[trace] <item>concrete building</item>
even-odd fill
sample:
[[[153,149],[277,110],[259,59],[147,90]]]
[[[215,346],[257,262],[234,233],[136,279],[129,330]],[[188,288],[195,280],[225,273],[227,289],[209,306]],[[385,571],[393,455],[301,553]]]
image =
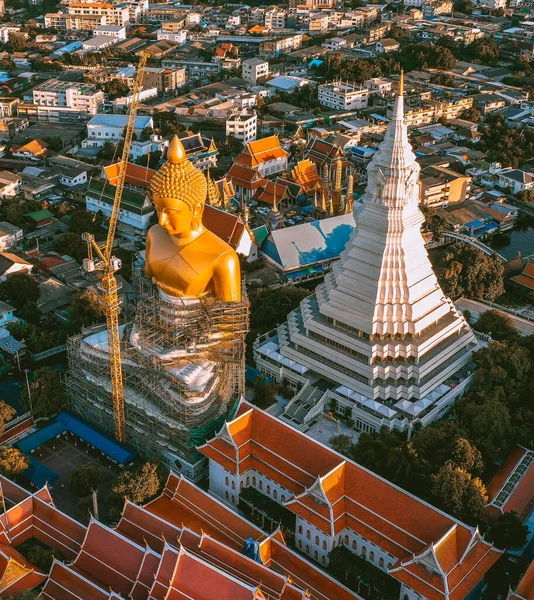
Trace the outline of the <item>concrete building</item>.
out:
[[[84,31],[93,30],[97,27],[107,24],[105,15],[101,14],[73,14],[58,12],[60,13],[47,13],[45,16],[45,27],[63,31],[71,31],[69,30]]]
[[[13,248],[18,245],[18,243],[22,241],[23,237],[23,232],[22,228],[16,226],[8,222],[2,221],[0,224],[0,251],[4,252]]]
[[[129,23],[129,9],[126,4],[118,3],[117,4],[96,2],[71,2],[68,6],[69,15],[76,16],[95,16],[104,18],[104,25],[118,26],[123,27]]]
[[[98,35],[83,42],[82,45],[83,50],[100,51],[111,46],[115,45],[119,40],[118,38],[113,36],[107,35]]]
[[[296,34],[294,35],[272,40],[265,40],[260,43],[259,56],[262,58],[277,58],[283,54],[299,49],[302,45],[303,34]]]
[[[232,136],[242,141],[245,145],[255,140],[257,136],[257,115],[253,112],[244,111],[231,116],[226,122],[226,136]]]
[[[126,28],[123,26],[119,26],[103,25],[94,29],[93,33],[95,37],[100,36],[109,36],[117,39],[118,40],[122,40],[126,39]]]
[[[364,108],[368,106],[369,89],[366,87],[361,87],[355,84],[340,82],[333,82],[320,85],[318,89],[318,100],[322,105],[339,110],[350,110]]]
[[[85,185],[88,181],[87,171],[83,169],[75,167],[63,169],[60,175],[60,183],[65,186],[71,188],[80,186]]]
[[[422,6],[423,14],[425,19],[432,18],[441,15],[452,15],[453,7],[452,0],[431,0],[428,2],[424,2]]]
[[[186,72],[185,68],[177,69],[171,69],[152,67],[146,67],[143,80],[143,87],[146,89],[157,88],[158,92],[166,93],[177,89],[184,86],[186,83]]]
[[[384,38],[376,42],[375,49],[377,53],[384,54],[396,52],[400,49],[400,43],[393,39],[389,38]]]
[[[104,100],[104,92],[88,84],[76,82],[61,81],[57,79],[51,79],[40,84],[31,90],[31,104],[25,103],[19,105],[19,116],[36,116],[40,120],[46,120],[52,122],[58,122],[82,120],[97,113]]]
[[[162,28],[157,31],[157,40],[167,40],[177,44],[182,45],[186,43],[187,39],[187,30],[179,30],[175,31]]]
[[[0,198],[4,199],[13,197],[21,193],[22,189],[22,177],[16,174],[9,171],[4,170],[0,172]]]
[[[390,93],[392,89],[392,81],[384,78],[373,78],[364,82],[364,86],[368,89],[371,94],[375,94],[384,95]]]
[[[419,165],[408,141],[401,83],[392,118],[382,143],[367,168],[368,182],[362,201],[354,203],[356,227],[340,257],[313,294],[302,301],[300,307],[289,314],[287,322],[255,341],[254,354],[258,370],[294,388],[298,393],[284,410],[282,417],[306,431],[313,418],[331,410],[349,416],[359,430],[369,432],[379,431],[382,427],[405,431],[415,423],[425,426],[442,416],[467,387],[472,377],[468,368],[472,352],[477,346],[476,338],[462,315],[441,290],[431,265],[420,229],[424,219],[419,207]]]
[[[270,29],[283,29],[286,25],[286,11],[282,9],[277,8],[273,8],[273,9],[265,11],[265,27],[268,27]]]
[[[324,13],[316,13],[309,16],[309,24],[308,28],[311,35],[319,35],[328,32],[329,18],[328,14]]]
[[[129,116],[123,115],[99,114],[92,118],[87,124],[87,132],[88,136],[83,145],[86,147],[102,147],[107,141],[116,142],[122,138]],[[136,116],[135,131],[137,137],[141,135],[144,129],[148,128],[153,129],[154,125],[152,118],[147,116]]]
[[[420,179],[421,201],[424,205],[434,207],[446,207],[452,204],[463,202],[467,197],[470,190],[471,182],[471,177],[463,175],[448,168],[437,166],[429,166],[422,169]]]

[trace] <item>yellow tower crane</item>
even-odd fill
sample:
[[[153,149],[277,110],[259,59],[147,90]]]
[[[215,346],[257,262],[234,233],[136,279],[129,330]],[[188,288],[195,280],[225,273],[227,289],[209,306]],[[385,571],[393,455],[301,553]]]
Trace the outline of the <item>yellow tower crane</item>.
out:
[[[103,248],[98,244],[92,234],[86,233],[81,237],[88,243],[88,258],[84,260],[84,267],[88,272],[101,271],[101,280],[98,287],[102,292],[100,301],[105,312],[108,336],[108,346],[113,408],[116,439],[121,442],[125,442],[125,412],[120,340],[119,318],[121,299],[118,293],[122,284],[116,281],[115,272],[121,268],[121,261],[112,254],[115,235],[117,227],[120,207],[125,181],[128,160],[132,144],[139,101],[139,96],[142,86],[145,67],[147,60],[147,55],[142,53],[138,66],[124,139],[124,145],[119,166],[119,172],[106,242]],[[96,261],[93,257],[93,249],[97,256]]]

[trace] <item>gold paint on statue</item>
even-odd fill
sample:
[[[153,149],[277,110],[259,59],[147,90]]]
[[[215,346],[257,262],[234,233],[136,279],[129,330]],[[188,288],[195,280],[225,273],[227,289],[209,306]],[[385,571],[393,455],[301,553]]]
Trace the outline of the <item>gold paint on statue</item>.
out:
[[[240,264],[236,253],[229,245],[203,226],[202,217],[207,191],[207,181],[201,171],[190,163],[179,139],[176,135],[169,146],[167,161],[152,178],[151,191],[159,222],[150,229],[147,235],[145,273],[164,292],[173,296],[199,297],[211,293],[219,300],[236,303],[241,300]]]

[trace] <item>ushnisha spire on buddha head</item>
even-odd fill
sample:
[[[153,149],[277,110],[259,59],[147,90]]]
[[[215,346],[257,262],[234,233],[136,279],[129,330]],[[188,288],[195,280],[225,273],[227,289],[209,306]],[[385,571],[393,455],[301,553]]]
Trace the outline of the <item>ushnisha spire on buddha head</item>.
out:
[[[183,202],[194,212],[202,211],[207,191],[207,180],[200,170],[191,163],[187,158],[185,150],[179,138],[175,135],[168,149],[167,160],[159,170],[154,175],[151,181],[151,189],[153,201],[158,209],[179,207],[179,202]]]

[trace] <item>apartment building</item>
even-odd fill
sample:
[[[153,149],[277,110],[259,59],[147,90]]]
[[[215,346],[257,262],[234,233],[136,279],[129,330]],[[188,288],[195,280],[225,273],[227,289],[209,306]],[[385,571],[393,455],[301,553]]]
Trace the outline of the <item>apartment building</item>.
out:
[[[31,89],[31,97],[24,97],[25,102],[19,105],[19,115],[31,117],[52,122],[66,122],[80,120],[96,114],[104,101],[104,92],[84,83],[61,81],[57,79],[51,79]]]
[[[260,43],[259,56],[263,58],[276,58],[282,55],[298,49],[302,46],[303,34],[297,34],[295,35],[273,40],[266,40]]]
[[[186,72],[185,68],[177,69],[146,67],[143,80],[143,87],[146,89],[157,88],[158,92],[162,92],[164,93],[172,91],[184,86],[186,82]]]
[[[47,13],[45,16],[45,27],[55,29],[59,31],[68,31],[72,30],[79,31],[91,31],[102,25],[106,25],[106,18],[102,15],[71,15],[68,13],[57,12],[59,13]]]
[[[129,10],[127,5],[123,3],[117,4],[94,2],[73,2],[69,4],[68,11],[70,15],[79,16],[93,15],[94,16],[104,16],[105,21],[105,25],[119,26],[122,27],[129,23]]]
[[[243,61],[242,66],[242,78],[246,81],[254,85],[257,84],[258,79],[266,77],[269,75],[269,62],[258,58],[252,58]]]
[[[368,89],[370,93],[375,94],[383,95],[391,93],[392,87],[392,81],[384,78],[373,78],[364,82],[364,86]]]
[[[174,31],[162,28],[157,31],[157,40],[167,40],[177,44],[182,45],[186,43],[187,37],[187,31],[182,29]]]
[[[126,28],[123,26],[116,26],[104,25],[96,28],[93,32],[95,37],[104,36],[115,38],[115,40],[126,40]]]
[[[328,31],[329,18],[328,14],[322,13],[316,13],[309,16],[309,31],[311,35],[317,34],[322,34]]]
[[[506,8],[507,4],[506,0],[475,0],[475,4],[492,10],[496,10],[500,8]]]
[[[276,9],[269,10],[265,12],[265,26],[271,29],[284,29],[286,22],[286,11],[274,8]]]
[[[422,203],[427,206],[436,207],[446,207],[452,204],[463,202],[466,198],[470,190],[471,182],[471,177],[463,175],[448,168],[437,166],[429,166],[421,170],[420,181],[420,198]]]
[[[368,107],[369,88],[365,87],[361,87],[355,84],[340,82],[333,82],[318,86],[318,100],[324,106],[340,110],[352,110]]]
[[[242,141],[245,145],[255,140],[257,135],[257,114],[244,111],[231,116],[226,122],[226,136],[232,136]]]

